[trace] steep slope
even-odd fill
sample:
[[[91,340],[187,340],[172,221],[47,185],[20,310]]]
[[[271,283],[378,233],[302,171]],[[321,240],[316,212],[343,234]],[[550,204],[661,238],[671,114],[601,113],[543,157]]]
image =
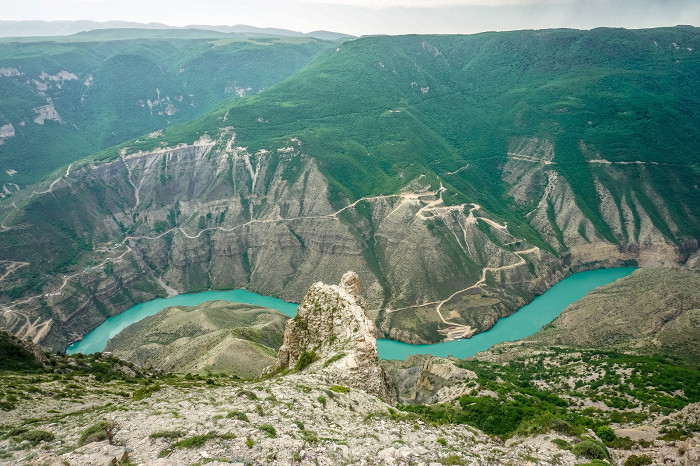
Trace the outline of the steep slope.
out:
[[[211,31],[153,31],[152,37],[140,37],[129,30],[107,30],[71,37],[18,42],[4,39],[0,44],[0,196],[5,197],[29,184],[37,182],[53,171],[98,150],[171,125],[184,122],[209,111],[223,100],[258,93],[299,70],[319,54],[336,46],[332,43],[308,38],[262,38],[253,40]]]
[[[491,325],[573,270],[627,264],[651,266],[682,264],[698,248],[700,195],[698,101],[698,28],[681,27],[647,30],[529,31],[458,36],[370,37],[348,42],[262,94],[230,103],[192,122],[101,152],[72,166],[61,178],[33,188],[42,195],[22,193],[1,204],[0,250],[8,272],[1,282],[5,326],[56,349],[95,326],[96,322],[142,297],[126,295],[115,283],[139,283],[142,293],[160,294],[159,279],[180,291],[240,287],[297,301],[319,276],[338,281],[345,270],[356,270],[365,284],[368,314],[382,335],[415,343],[468,336]]]
[[[285,370],[291,369],[312,371],[326,376],[339,383],[360,389],[391,404],[396,402],[395,390],[379,363],[374,325],[367,317],[360,288],[359,277],[355,272],[349,271],[342,276],[339,286],[328,285],[318,282],[311,286],[299,307],[296,316],[287,322],[284,333],[284,342],[278,352],[275,368]]]
[[[213,373],[234,374],[243,378],[257,377],[268,366],[274,362],[276,351],[282,343],[282,335],[287,316],[271,309],[219,301],[215,301],[192,307],[180,306],[167,308],[154,315],[131,325],[109,341],[105,350],[124,360],[132,362],[142,367],[170,372],[209,374]]]
[[[612,348],[671,354],[686,358],[696,362],[700,360],[700,273],[673,269],[650,268],[637,270],[630,276],[595,290],[569,307],[553,322],[528,340],[541,345],[568,345],[578,347]]]

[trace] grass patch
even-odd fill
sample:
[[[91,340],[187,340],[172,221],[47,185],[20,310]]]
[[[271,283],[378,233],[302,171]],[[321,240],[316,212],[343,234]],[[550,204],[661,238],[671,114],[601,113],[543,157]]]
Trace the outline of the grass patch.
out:
[[[182,431],[175,430],[171,431],[158,431],[153,433],[149,435],[149,438],[154,439],[161,438],[170,439],[170,440],[182,437],[186,434]]]
[[[185,438],[174,443],[159,453],[160,458],[167,456],[176,449],[183,449],[198,448],[204,446],[207,441],[215,439],[232,439],[236,438],[234,434],[228,433],[222,434],[218,434],[214,432],[210,432],[206,434],[196,435]]]
[[[230,418],[234,418],[245,422],[249,422],[249,419],[246,413],[237,410],[233,410],[228,412],[227,417]]]
[[[78,443],[81,446],[85,444],[107,440],[112,444],[114,436],[114,431],[115,423],[108,421],[100,421],[84,430],[81,434]]]
[[[260,430],[265,433],[267,437],[272,438],[276,438],[277,436],[276,430],[275,427],[269,424],[261,424],[259,427]]]
[[[344,386],[336,385],[329,387],[329,391],[330,390],[333,392],[346,394],[350,391],[348,387]]]

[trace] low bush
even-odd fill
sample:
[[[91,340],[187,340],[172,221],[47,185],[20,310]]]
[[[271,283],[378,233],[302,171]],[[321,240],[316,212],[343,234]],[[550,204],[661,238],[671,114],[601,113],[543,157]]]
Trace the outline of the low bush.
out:
[[[638,466],[649,465],[653,463],[652,458],[647,455],[639,455],[641,456],[634,455],[630,455],[625,462],[623,466]]]
[[[264,432],[267,436],[268,437],[272,438],[276,438],[277,437],[276,430],[273,425],[267,424],[261,424],[259,427],[260,430]]]
[[[100,421],[84,430],[80,436],[78,444],[83,445],[89,443],[108,440],[110,444],[113,442],[114,430],[115,424],[108,421]]]
[[[613,429],[608,426],[603,425],[597,428],[595,432],[598,437],[604,442],[606,443],[614,441],[617,437]]]
[[[608,452],[605,446],[595,441],[590,439],[586,439],[573,446],[572,452],[577,456],[584,457],[590,459],[597,459],[604,460],[609,457]]]
[[[41,441],[49,442],[54,440],[55,436],[50,432],[42,430],[32,430],[22,433],[17,438],[18,442],[25,441],[29,441],[32,446],[37,446]]]
[[[138,389],[134,391],[133,396],[133,400],[138,401],[150,397],[155,392],[159,391],[162,387],[157,383],[155,385],[143,387]]]
[[[249,422],[249,419],[246,413],[236,410],[232,410],[234,411],[230,411],[227,415],[228,418],[234,418],[245,422]]]
[[[303,351],[296,363],[294,369],[297,371],[302,371],[306,368],[313,363],[316,358],[315,352],[311,352]]]

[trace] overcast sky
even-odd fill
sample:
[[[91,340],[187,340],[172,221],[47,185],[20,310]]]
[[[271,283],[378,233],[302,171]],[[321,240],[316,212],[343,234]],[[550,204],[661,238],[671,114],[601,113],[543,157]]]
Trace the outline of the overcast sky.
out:
[[[562,27],[585,29],[602,26],[637,28],[683,24],[700,25],[700,0],[5,0],[0,11],[0,20],[121,20],[141,22],[158,22],[176,26],[193,24],[222,25],[246,24],[261,27],[278,27],[306,32],[322,29],[358,35],[370,34],[441,33],[470,33],[493,30],[532,29]]]

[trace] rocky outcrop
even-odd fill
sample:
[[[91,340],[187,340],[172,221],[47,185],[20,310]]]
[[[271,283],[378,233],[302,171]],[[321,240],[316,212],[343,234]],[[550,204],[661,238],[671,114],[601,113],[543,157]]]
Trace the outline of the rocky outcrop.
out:
[[[476,379],[476,374],[472,371],[458,367],[454,364],[454,360],[436,357],[429,355],[414,355],[408,357],[406,361],[385,361],[383,365],[388,375],[396,385],[398,398],[401,404],[428,404],[448,402],[470,391],[471,387],[470,381]]]
[[[284,342],[278,353],[277,360],[277,368],[291,368],[302,369],[311,361],[309,369],[327,373],[340,384],[359,388],[392,404],[396,402],[395,390],[379,363],[376,343],[374,323],[365,315],[364,301],[361,295],[358,275],[351,271],[343,275],[339,285],[327,285],[319,281],[311,286],[298,309],[296,317],[287,322],[284,335]]]

